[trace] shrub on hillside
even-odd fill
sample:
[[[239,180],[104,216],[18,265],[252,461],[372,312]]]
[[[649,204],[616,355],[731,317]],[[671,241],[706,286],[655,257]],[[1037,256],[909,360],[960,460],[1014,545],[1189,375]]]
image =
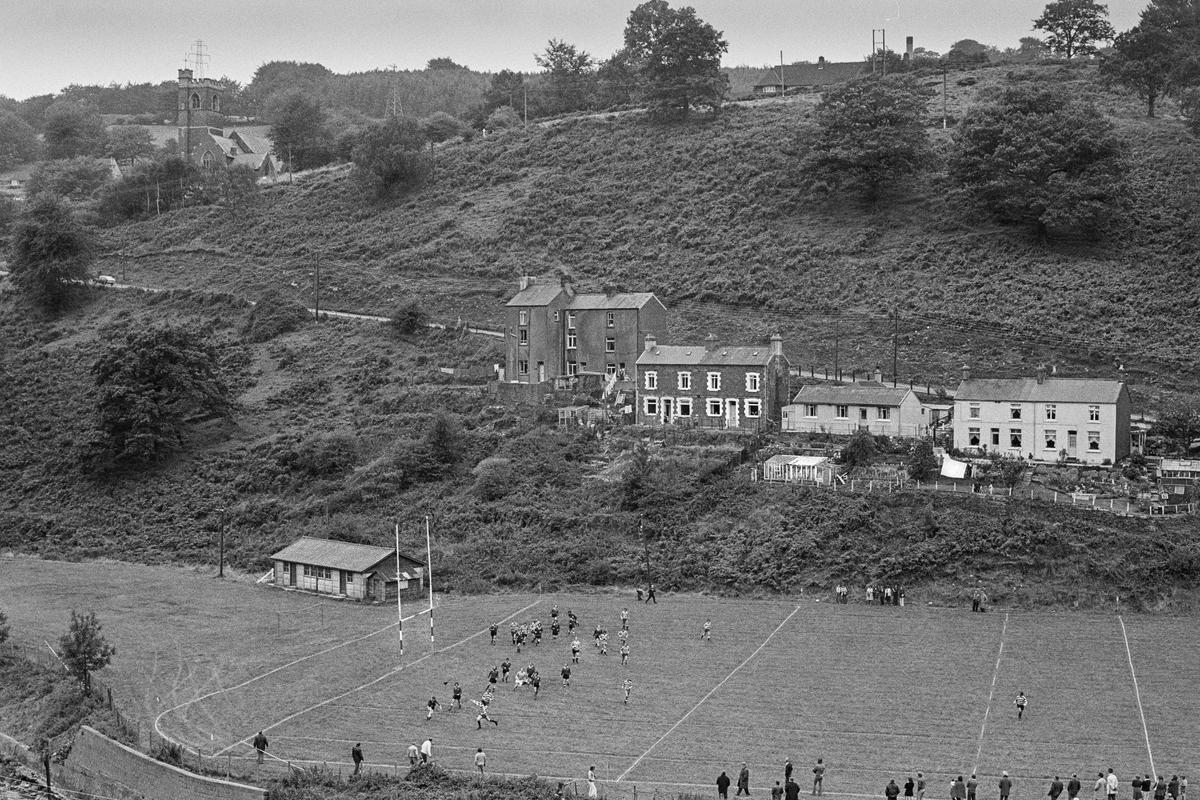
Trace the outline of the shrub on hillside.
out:
[[[422,186],[432,174],[432,160],[423,150],[427,139],[419,124],[411,119],[397,117],[368,127],[358,134],[351,156],[354,166],[350,177],[363,189],[378,198],[392,197]]]
[[[359,453],[358,441],[353,435],[324,433],[310,437],[299,444],[290,452],[284,462],[291,471],[310,477],[330,477],[342,474],[352,469],[357,462]]]
[[[12,282],[32,301],[43,308],[52,311],[61,310],[68,302],[76,285],[87,278],[88,268],[94,257],[95,242],[90,230],[79,221],[68,204],[55,196],[42,196],[33,200],[13,225],[10,268]]]
[[[867,430],[859,430],[852,435],[842,451],[842,463],[853,468],[869,466],[876,458],[878,451],[876,440]]]
[[[920,439],[913,443],[909,456],[908,467],[909,476],[913,479],[919,481],[927,481],[938,474],[938,461],[934,454],[933,445],[931,439]]]
[[[272,290],[262,295],[252,310],[242,331],[245,341],[255,343],[266,342],[280,335],[300,329],[311,319],[311,314],[302,304],[283,295],[279,292]]]
[[[82,156],[68,159],[59,159],[39,163],[30,177],[27,189],[29,196],[34,197],[47,194],[78,202],[93,199],[111,179],[110,169],[104,162],[91,157]]]
[[[427,322],[427,316],[419,304],[415,300],[401,306],[391,313],[389,324],[393,331],[401,335],[411,335],[424,330]]]

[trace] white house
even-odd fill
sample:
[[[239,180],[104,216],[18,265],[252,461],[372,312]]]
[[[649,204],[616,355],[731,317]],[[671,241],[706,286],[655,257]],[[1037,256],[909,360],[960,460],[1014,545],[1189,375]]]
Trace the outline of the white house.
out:
[[[1072,459],[1091,464],[1114,463],[1130,453],[1130,400],[1125,384],[1117,380],[1047,376],[1043,369],[1033,378],[999,379],[972,379],[965,375],[956,392],[952,427],[954,447],[967,452],[994,453],[1041,461]]]
[[[927,434],[929,422],[927,412],[917,394],[909,387],[890,387],[877,380],[841,385],[805,385],[797,392],[792,402],[783,409],[781,429],[786,432],[806,432],[845,435],[864,429],[875,435],[915,437]]]

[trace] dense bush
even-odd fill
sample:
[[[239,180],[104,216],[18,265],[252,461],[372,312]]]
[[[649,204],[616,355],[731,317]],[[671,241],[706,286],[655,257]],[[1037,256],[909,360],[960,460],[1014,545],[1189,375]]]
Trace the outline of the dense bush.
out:
[[[283,334],[295,331],[304,326],[311,318],[310,312],[300,303],[285,296],[280,292],[272,290],[260,296],[249,316],[243,330],[244,339],[249,342],[265,342]]]

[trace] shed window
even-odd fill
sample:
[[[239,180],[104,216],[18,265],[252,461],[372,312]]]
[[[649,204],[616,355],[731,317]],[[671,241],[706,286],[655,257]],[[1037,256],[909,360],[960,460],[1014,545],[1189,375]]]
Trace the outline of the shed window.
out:
[[[644,412],[646,416],[654,417],[658,415],[658,397],[646,397],[644,400]]]
[[[1088,410],[1089,418],[1088,416],[1089,421],[1100,421],[1100,405],[1089,405]]]
[[[1057,449],[1057,441],[1056,430],[1048,429],[1044,431],[1045,445],[1044,443],[1044,448],[1048,450],[1053,450]]]
[[[890,420],[890,407],[877,407],[877,419],[887,421],[885,420]]]
[[[1088,431],[1088,451],[1100,451],[1100,431]]]
[[[676,402],[677,416],[686,417],[692,417],[692,402],[691,398],[678,398]]]
[[[1047,404],[1045,407],[1045,420],[1057,420],[1057,408],[1056,404]]]
[[[979,404],[970,404],[968,414],[969,418],[976,419],[980,419],[980,408]]]

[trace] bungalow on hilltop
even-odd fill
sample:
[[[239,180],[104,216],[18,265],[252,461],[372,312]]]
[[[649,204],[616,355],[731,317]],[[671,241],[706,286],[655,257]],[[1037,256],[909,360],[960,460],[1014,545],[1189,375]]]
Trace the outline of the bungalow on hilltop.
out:
[[[886,435],[892,437],[917,437],[929,434],[931,421],[928,411],[917,394],[908,386],[893,387],[883,384],[877,371],[875,380],[857,382],[844,385],[808,385],[801,387],[790,404],[783,409],[782,431],[789,432],[824,433],[847,435],[864,428],[874,435]]]
[[[753,91],[755,96],[778,96],[788,92],[820,90],[832,85],[846,82],[858,77],[871,67],[867,62],[827,62],[822,55],[816,63],[799,63],[772,68],[765,71],[757,78]]]
[[[424,585],[426,572],[424,563],[403,554],[399,555],[400,572],[397,571],[397,551],[391,548],[308,537],[304,536],[271,556],[274,566],[274,585],[355,599],[379,601],[395,598],[397,592],[419,592]]]

